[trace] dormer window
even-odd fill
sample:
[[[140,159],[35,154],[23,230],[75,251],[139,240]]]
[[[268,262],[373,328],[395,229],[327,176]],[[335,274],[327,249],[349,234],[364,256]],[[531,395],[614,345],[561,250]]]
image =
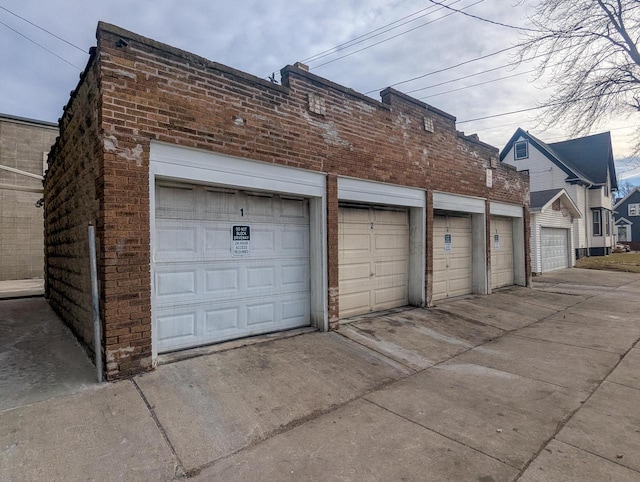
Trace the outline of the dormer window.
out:
[[[519,141],[514,144],[514,159],[517,160],[524,159],[528,158],[528,141],[524,140],[525,141]]]

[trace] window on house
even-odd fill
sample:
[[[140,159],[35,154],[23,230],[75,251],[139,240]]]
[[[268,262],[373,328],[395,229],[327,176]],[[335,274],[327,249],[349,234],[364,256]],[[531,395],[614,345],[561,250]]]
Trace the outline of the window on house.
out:
[[[609,197],[609,185],[608,180],[604,187],[604,191],[605,197]]]
[[[631,216],[640,216],[640,203],[634,203],[628,205],[628,215]]]
[[[601,236],[602,234],[602,214],[600,210],[593,210],[592,212],[593,224],[593,236]]]
[[[528,141],[519,141],[514,144],[514,156],[516,160],[528,158]]]
[[[621,225],[623,226],[617,226],[618,240],[618,241],[623,242],[628,242],[632,241],[631,237],[631,233],[630,226],[626,225]]]
[[[609,211],[606,211],[605,214],[605,230],[606,236],[610,236],[611,234],[611,224],[610,215]]]

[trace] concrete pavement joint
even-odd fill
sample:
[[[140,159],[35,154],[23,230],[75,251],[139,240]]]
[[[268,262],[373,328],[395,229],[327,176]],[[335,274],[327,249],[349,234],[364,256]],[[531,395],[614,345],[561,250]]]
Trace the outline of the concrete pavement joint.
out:
[[[302,417],[293,420],[255,439],[251,443],[225,455],[184,472],[186,477],[193,477],[198,475],[204,470],[212,467],[216,464],[241,452],[252,448],[272,438],[287,432],[337,410],[358,400],[364,399],[367,401],[364,397],[372,393],[384,389],[396,382],[399,380],[390,380],[371,388],[361,395],[355,397],[333,405],[323,409],[316,410]],[[406,376],[400,379],[401,380],[407,377]]]
[[[474,447],[464,443],[438,431],[426,426],[419,423],[374,402],[363,396],[362,399],[371,404],[389,413],[413,424],[426,430],[436,434],[453,442],[457,444],[461,445],[485,456],[486,456],[515,469],[518,469],[518,467],[512,465],[507,462],[500,459],[490,454],[484,452]]]
[[[617,465],[633,472],[640,473],[639,471],[626,465],[621,464],[615,460],[610,459],[592,451],[579,447],[571,443],[561,440],[556,439],[554,438],[557,442],[568,445],[576,449],[586,453],[590,454],[599,458],[605,461],[613,463]],[[522,475],[520,474],[517,476],[519,477]]]
[[[175,449],[164,428],[160,422],[152,406],[135,380],[132,377],[131,381],[137,391],[145,404],[150,414],[171,452],[176,462],[176,467],[175,474],[176,478],[181,478],[187,475],[187,473],[182,462]]]
[[[636,387],[631,386],[621,383],[607,380],[607,382],[613,384],[627,388],[635,390],[640,391],[640,389]]]
[[[581,345],[577,345],[569,343],[557,341],[549,340],[542,338],[538,338],[534,336],[528,335],[522,335],[514,332],[512,335],[517,337],[539,342],[550,343],[577,348],[586,349],[606,353],[617,355],[621,355],[617,352],[611,351],[592,347],[588,347]]]
[[[633,348],[632,346],[622,355],[618,361],[598,384],[589,394],[579,407],[572,411],[570,411],[567,417],[559,422],[555,432],[547,441],[543,443],[539,450],[529,460],[518,474],[514,480],[516,481],[520,479],[526,470],[530,465],[540,454],[545,447],[551,442],[573,417],[590,399],[593,395],[620,364]]]
[[[417,370],[409,365],[393,358],[384,353],[366,345],[358,341],[352,339],[348,337],[339,331],[335,332],[342,337],[347,341],[357,344],[359,346],[364,348],[369,351],[373,352],[383,359],[383,360],[391,365],[394,364],[398,364],[413,372],[406,375],[406,377],[410,376],[422,370]],[[354,326],[349,328],[354,329],[360,331],[357,327]]]

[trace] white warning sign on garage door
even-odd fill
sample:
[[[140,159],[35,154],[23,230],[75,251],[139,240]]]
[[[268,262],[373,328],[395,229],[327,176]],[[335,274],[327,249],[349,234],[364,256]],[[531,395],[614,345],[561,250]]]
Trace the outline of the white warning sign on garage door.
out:
[[[248,257],[251,253],[251,245],[250,226],[246,225],[234,225],[232,228],[232,242],[231,249],[233,257]]]

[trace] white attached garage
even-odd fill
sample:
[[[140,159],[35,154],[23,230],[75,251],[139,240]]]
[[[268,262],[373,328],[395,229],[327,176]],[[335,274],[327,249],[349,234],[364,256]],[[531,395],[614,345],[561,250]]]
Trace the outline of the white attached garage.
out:
[[[431,300],[435,301],[467,294],[487,294],[485,206],[484,199],[456,195],[448,193],[434,192],[433,197],[434,212],[432,252],[433,256],[432,293]]]
[[[325,175],[160,144],[151,144],[151,183],[152,302],[154,354],[243,337],[311,325],[326,329],[325,195]]]
[[[424,304],[425,222],[425,194],[422,190],[346,178],[338,178],[339,212],[338,235],[339,309],[340,319],[410,304],[419,306]]]

